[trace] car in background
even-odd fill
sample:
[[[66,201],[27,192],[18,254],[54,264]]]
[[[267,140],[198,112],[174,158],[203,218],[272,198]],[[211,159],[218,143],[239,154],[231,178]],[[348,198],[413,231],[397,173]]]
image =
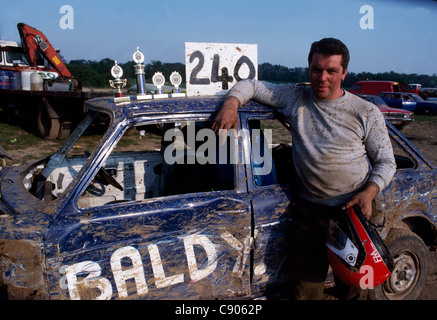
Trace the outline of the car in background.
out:
[[[420,93],[422,89],[422,85],[420,84],[415,83],[413,84],[409,84],[402,88],[402,92],[409,93],[420,94]]]
[[[381,97],[374,95],[356,94],[360,97],[376,105],[383,114],[386,120],[393,124],[399,131],[414,120],[414,112],[406,110],[393,108],[389,107]]]
[[[429,115],[437,115],[437,102],[425,100],[418,95],[417,94],[400,92],[380,92],[378,95],[386,102],[388,106],[394,108],[412,111],[416,114]]]

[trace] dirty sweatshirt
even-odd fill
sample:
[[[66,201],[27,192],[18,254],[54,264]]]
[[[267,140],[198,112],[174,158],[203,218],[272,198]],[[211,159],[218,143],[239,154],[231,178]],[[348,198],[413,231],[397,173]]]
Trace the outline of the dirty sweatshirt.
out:
[[[242,105],[252,99],[261,103],[278,109],[288,120],[291,126],[293,146],[293,159],[299,183],[299,193],[301,197],[314,203],[330,206],[342,205],[363,188],[367,181],[376,183],[382,191],[392,180],[396,167],[391,144],[383,115],[376,106],[348,92],[338,99],[330,100],[318,100],[312,94],[312,88],[287,84],[275,84],[254,80],[239,81],[227,94],[238,98]]]

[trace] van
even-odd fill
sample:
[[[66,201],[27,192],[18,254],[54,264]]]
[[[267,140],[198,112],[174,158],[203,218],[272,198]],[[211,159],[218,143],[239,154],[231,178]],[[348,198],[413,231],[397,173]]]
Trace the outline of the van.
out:
[[[377,95],[380,92],[399,92],[399,84],[398,82],[388,81],[375,81],[367,80],[365,81],[359,81],[355,83],[349,91],[352,93],[367,94]]]

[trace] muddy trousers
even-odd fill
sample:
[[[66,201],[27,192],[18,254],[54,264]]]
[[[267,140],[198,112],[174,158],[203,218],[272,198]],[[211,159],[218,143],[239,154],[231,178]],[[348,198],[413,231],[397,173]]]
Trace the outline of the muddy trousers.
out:
[[[293,274],[295,281],[294,294],[294,298],[298,300],[323,300],[325,281],[329,267],[326,245],[326,235],[329,218],[342,212],[340,207],[327,207],[313,204],[304,200],[299,199],[296,204],[296,209],[292,227],[292,254]],[[340,299],[366,299],[368,291],[360,288],[350,287],[334,276],[336,285],[336,291]]]

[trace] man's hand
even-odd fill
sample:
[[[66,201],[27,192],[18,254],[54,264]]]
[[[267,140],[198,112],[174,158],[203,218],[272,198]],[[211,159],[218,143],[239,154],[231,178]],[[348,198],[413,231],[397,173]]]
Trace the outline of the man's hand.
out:
[[[379,187],[376,183],[372,182],[368,182],[363,190],[357,194],[348,202],[347,202],[343,208],[345,210],[351,207],[356,204],[360,207],[364,215],[368,219],[370,219],[372,212],[372,203],[376,196],[379,192]]]
[[[238,118],[238,108],[240,105],[239,99],[229,96],[231,97],[227,97],[224,104],[215,117],[214,121],[211,127],[217,135],[219,134],[222,129],[228,130],[233,129],[238,130],[239,119]]]

